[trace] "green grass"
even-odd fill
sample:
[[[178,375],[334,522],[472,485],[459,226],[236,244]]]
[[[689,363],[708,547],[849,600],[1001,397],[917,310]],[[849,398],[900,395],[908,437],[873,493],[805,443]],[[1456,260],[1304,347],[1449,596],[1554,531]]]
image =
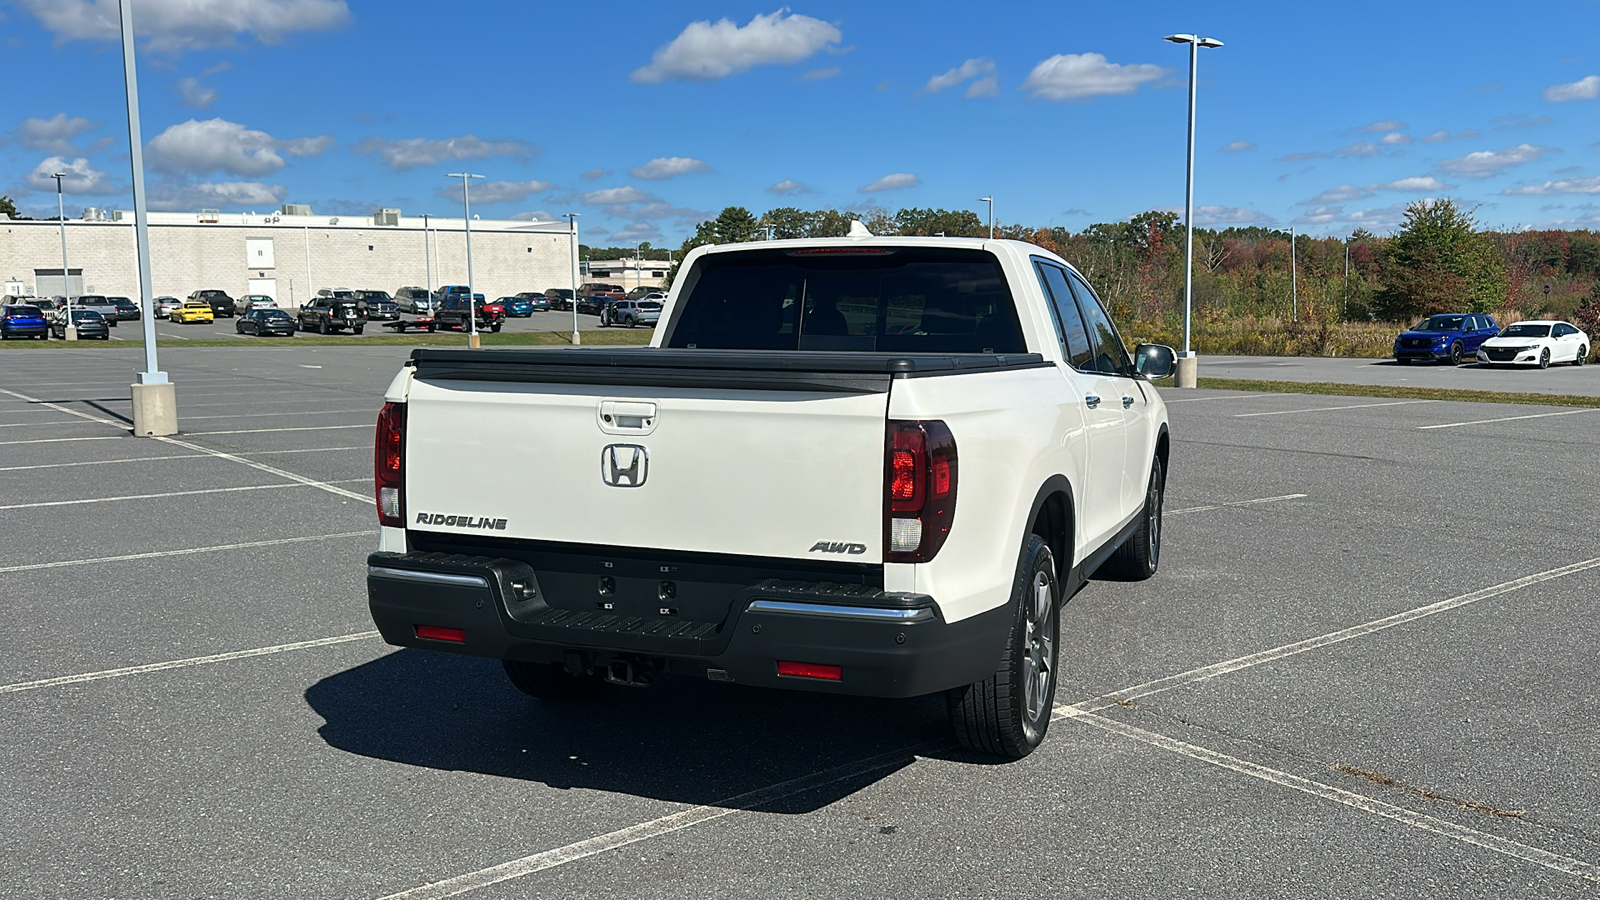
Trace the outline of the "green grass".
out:
[[[1299,382],[1199,377],[1197,381],[1197,388],[1274,393],[1285,393],[1494,403],[1528,405],[1600,408],[1600,397],[1520,392],[1503,392],[1438,388],[1350,384],[1329,382]]]
[[[217,347],[346,346],[432,346],[463,347],[467,346],[467,336],[458,332],[428,334],[424,332],[401,335],[378,335],[368,336],[338,335],[293,338],[286,341],[268,338],[157,340],[157,348]],[[496,333],[480,332],[481,343],[483,347],[558,346],[570,344],[570,332]],[[637,346],[647,344],[652,334],[650,329],[580,331],[582,346]],[[44,342],[33,340],[0,340],[0,348],[70,348],[74,349],[143,347],[143,341],[80,341],[71,343],[54,339]]]

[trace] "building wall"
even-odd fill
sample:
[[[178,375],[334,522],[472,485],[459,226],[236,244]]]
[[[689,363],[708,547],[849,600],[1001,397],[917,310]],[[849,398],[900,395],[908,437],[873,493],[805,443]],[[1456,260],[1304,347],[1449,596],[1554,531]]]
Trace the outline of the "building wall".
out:
[[[149,227],[153,294],[183,296],[202,288],[219,288],[236,297],[246,295],[251,279],[276,279],[275,297],[282,306],[300,303],[320,288],[380,289],[393,293],[399,286],[426,286],[425,237],[422,227],[339,226],[299,224],[287,215],[275,224],[172,224],[153,221]],[[511,230],[491,225],[482,230],[475,224],[472,234],[474,289],[490,297],[571,285],[569,234]],[[67,222],[68,263],[73,270],[83,269],[84,292],[139,298],[134,230],[128,221]],[[34,269],[61,269],[59,226],[56,222],[0,221],[0,281],[20,281],[30,294],[36,291]],[[454,230],[429,229],[426,239],[438,261],[432,285],[467,283],[465,236],[457,221]],[[247,267],[246,239],[271,239],[273,268]]]

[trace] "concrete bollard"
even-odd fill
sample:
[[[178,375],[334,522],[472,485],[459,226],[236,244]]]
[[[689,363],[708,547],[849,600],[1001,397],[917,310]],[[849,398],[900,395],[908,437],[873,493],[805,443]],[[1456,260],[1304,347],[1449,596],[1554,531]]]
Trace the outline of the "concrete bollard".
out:
[[[177,433],[177,414],[174,383],[168,382],[153,384],[132,384],[133,433],[137,436],[165,436]]]
[[[1195,388],[1197,384],[1197,357],[1193,351],[1180,353],[1176,361],[1175,386],[1179,388]]]

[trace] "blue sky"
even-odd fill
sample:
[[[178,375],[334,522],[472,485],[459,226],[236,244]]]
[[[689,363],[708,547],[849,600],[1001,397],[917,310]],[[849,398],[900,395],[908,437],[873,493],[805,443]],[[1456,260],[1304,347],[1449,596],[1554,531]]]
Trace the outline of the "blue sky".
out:
[[[1522,3],[1452,2],[1037,4],[798,2],[789,7],[739,1],[582,4],[496,0],[134,0],[146,166],[152,209],[268,210],[284,202],[309,203],[318,214],[351,215],[397,206],[407,214],[460,215],[446,172],[476,171],[474,212],[486,218],[544,218],[577,211],[587,243],[677,242],[724,206],[828,208],[985,208],[975,198],[993,194],[999,221],[1073,228],[1182,205],[1188,49],[1160,40],[1169,32],[1197,32],[1227,43],[1200,53],[1196,223],[1291,226],[1316,235],[1391,230],[1410,200],[1452,196],[1493,227],[1600,227],[1600,53],[1593,41],[1600,0]],[[132,205],[115,0],[0,0],[7,74],[0,86],[0,190],[33,215],[54,215],[52,171],[67,171],[68,209]]]

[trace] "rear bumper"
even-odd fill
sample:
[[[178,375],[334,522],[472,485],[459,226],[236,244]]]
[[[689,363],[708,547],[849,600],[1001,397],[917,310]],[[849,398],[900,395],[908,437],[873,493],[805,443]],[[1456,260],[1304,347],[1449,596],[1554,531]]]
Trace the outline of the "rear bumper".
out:
[[[1010,609],[1002,607],[956,623],[946,623],[930,596],[888,593],[863,586],[759,579],[737,590],[720,621],[691,621],[672,614],[630,615],[604,611],[592,597],[581,610],[568,596],[563,607],[548,606],[538,573],[528,564],[508,559],[437,553],[373,553],[368,560],[369,608],[382,636],[389,644],[494,658],[573,664],[599,669],[612,659],[628,659],[638,671],[662,671],[759,686],[878,697],[913,697],[973,683],[994,672],[1010,626]],[[838,681],[777,675],[779,660],[841,667]],[[460,642],[417,637],[418,625],[461,630]]]

